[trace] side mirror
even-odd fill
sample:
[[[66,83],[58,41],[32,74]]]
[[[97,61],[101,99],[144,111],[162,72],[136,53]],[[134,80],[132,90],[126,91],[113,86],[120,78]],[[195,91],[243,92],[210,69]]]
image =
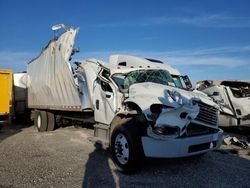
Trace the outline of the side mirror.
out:
[[[182,76],[183,81],[185,84],[187,89],[191,89],[192,88],[192,84],[188,76],[186,75],[184,76]]]

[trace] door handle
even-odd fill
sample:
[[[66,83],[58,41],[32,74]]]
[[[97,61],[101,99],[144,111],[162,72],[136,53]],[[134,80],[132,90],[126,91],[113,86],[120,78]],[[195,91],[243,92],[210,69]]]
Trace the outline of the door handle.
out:
[[[106,94],[106,98],[110,98],[111,96],[112,95]]]

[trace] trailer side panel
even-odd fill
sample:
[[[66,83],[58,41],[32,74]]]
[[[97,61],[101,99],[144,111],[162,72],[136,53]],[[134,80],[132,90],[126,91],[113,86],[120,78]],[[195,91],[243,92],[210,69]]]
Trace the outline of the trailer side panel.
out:
[[[70,67],[69,61],[73,48],[74,40],[78,30],[70,29],[64,33],[58,38],[50,41],[48,45],[37,58],[31,61],[28,65],[27,74],[28,72],[28,104],[29,108],[38,108],[55,109],[62,110],[69,107],[72,110],[77,111],[81,111],[83,107],[80,100],[80,95],[78,91],[77,84],[74,79],[71,66]]]

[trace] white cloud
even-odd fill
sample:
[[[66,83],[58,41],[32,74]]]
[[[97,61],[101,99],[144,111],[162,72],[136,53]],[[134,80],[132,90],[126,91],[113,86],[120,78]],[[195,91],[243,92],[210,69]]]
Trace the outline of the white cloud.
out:
[[[250,56],[238,55],[242,53],[245,54],[249,54],[250,50],[250,46],[232,47],[220,47],[204,49],[191,49],[187,50],[167,51],[110,51],[86,52],[78,54],[75,59],[81,60],[89,58],[96,58],[101,60],[108,61],[109,56],[113,54],[126,54],[158,59],[169,63],[173,65],[217,65],[231,67],[235,67],[245,65],[250,65]],[[236,55],[232,57],[232,54]]]
[[[250,46],[237,46],[235,47],[231,46],[221,47],[202,49],[176,50],[178,51],[139,51],[135,50],[121,51],[102,51],[82,52],[73,57],[73,61],[80,61],[85,59],[94,58],[102,60],[106,62],[108,61],[110,55],[115,54],[126,54],[139,56],[149,58],[153,58],[161,60],[173,65],[197,65],[201,66],[205,65],[231,67],[237,67],[246,65],[250,65]],[[18,52],[4,51],[0,51],[0,68],[12,69],[16,72],[26,70],[26,65],[31,59],[36,57],[38,53],[28,52]],[[236,54],[233,57],[232,54]]]
[[[188,57],[182,56],[184,57],[172,57],[168,58],[169,62],[174,65],[206,65],[217,66],[217,65],[229,67],[236,67],[245,65],[249,64],[250,66],[250,57],[249,59],[239,58],[218,57],[203,57],[205,58],[199,57]]]
[[[170,16],[154,17],[141,19],[125,21],[109,23],[103,23],[92,25],[89,26],[96,27],[105,28],[105,27],[109,28],[110,27],[136,27],[141,26],[139,27],[145,26],[176,25],[187,25],[199,27],[225,28],[250,28],[250,17],[246,17],[230,16],[222,14],[196,14],[198,15],[177,17]]]
[[[152,18],[151,21],[152,24],[181,24],[197,26],[202,27],[206,27],[225,28],[249,28],[250,26],[250,17],[241,17],[229,16],[221,14],[206,14],[202,15],[191,16],[179,17],[160,17]]]
[[[35,53],[27,52],[20,52],[4,51],[0,51],[0,68],[9,69],[11,69],[15,71],[15,72],[20,71],[24,71],[26,70],[26,66],[29,61],[33,58],[35,57]]]
[[[226,55],[234,53],[240,54],[238,53],[250,53],[250,45],[246,45],[248,46],[231,46],[217,47],[213,48],[199,49],[183,50],[168,52],[168,55],[175,55],[196,56],[200,56],[217,55]]]

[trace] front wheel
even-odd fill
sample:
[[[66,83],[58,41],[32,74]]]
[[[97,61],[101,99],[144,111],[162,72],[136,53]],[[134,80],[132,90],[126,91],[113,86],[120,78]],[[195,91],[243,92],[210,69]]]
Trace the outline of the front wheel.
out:
[[[135,125],[131,125],[127,124],[125,125],[121,125],[115,128],[112,133],[111,138],[111,147],[110,147],[113,160],[118,168],[124,173],[128,174],[133,173],[141,169],[141,163],[143,159],[143,155],[141,141],[141,137],[136,128]]]

